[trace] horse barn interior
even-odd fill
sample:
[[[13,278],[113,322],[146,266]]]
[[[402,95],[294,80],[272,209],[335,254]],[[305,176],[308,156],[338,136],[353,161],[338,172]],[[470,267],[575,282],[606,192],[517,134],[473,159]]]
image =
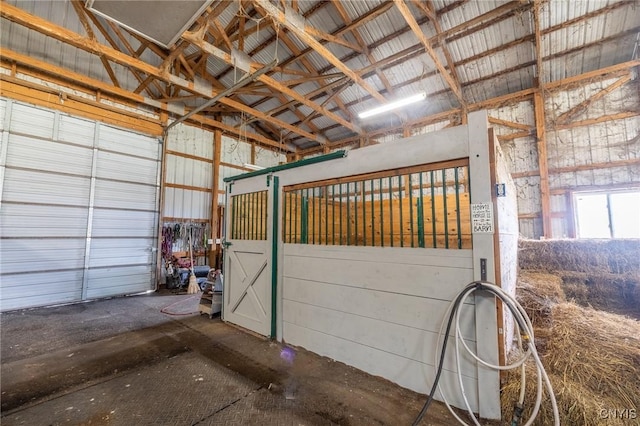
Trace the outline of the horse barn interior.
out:
[[[3,0],[0,4],[0,300],[1,422],[6,425],[73,424],[328,424],[625,425],[639,422],[640,378],[640,4],[635,0],[182,0]]]

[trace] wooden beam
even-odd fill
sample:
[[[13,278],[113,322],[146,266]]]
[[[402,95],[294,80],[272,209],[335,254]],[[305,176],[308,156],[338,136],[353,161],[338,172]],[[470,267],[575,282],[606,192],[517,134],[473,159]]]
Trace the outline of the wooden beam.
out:
[[[442,64],[439,59],[430,42],[421,29],[408,7],[404,2],[404,0],[394,0],[395,5],[403,16],[405,20],[416,36],[421,42],[425,48],[425,50],[431,58],[439,71],[441,76],[454,93],[459,102],[462,106],[466,105],[460,87]]]
[[[291,19],[286,19],[285,14],[267,0],[254,0],[255,4],[263,8],[273,20],[285,26],[297,36],[301,40],[307,44],[328,61],[341,71],[374,97],[382,102],[387,102],[385,98],[374,88],[365,81],[342,62],[326,48],[320,43],[312,37],[309,33],[315,30],[307,24],[303,28],[299,28],[291,22]]]
[[[167,104],[158,102],[145,97],[105,83],[67,69],[56,66],[7,49],[2,50],[3,60],[10,60],[21,64],[29,68],[34,69],[65,81],[71,81],[90,89],[96,90],[96,89],[132,103],[134,107],[141,104],[167,112],[168,110]],[[236,137],[241,137],[253,140],[264,146],[278,149],[282,148],[281,144],[275,141],[256,134],[252,132],[240,132],[232,126],[223,123],[203,116],[197,116],[193,119],[213,128],[217,128]]]
[[[333,113],[326,108],[309,101],[306,97],[283,85],[273,78],[266,75],[261,75],[257,80],[288,96],[322,114],[353,131],[360,133],[363,131],[358,126]],[[230,54],[221,51],[217,48],[209,43],[197,37],[197,35],[190,32],[185,32],[182,37],[195,45],[205,52],[212,54],[230,64],[233,64],[233,60]],[[326,140],[317,135],[311,135],[305,132],[307,137],[320,143],[326,143]],[[280,126],[299,134],[301,130],[292,126],[287,124],[286,126]],[[250,65],[252,72],[256,72],[259,68],[255,62]],[[256,110],[250,114],[258,117]]]
[[[517,132],[505,135],[497,135],[498,141],[503,142],[508,141],[520,138],[528,137],[532,136],[533,132],[533,128],[532,130],[521,132]]]
[[[640,115],[640,110],[634,110],[621,112],[615,114],[607,115],[595,118],[578,121],[561,125],[552,126],[554,130],[563,130],[572,128],[589,126],[606,122],[625,119],[635,117]]]
[[[552,168],[548,170],[549,173],[554,174],[571,173],[576,172],[610,168],[636,166],[640,164],[640,158],[630,158],[632,159],[595,163],[586,164],[575,166],[571,166]],[[539,176],[540,174],[539,170],[534,171],[518,172],[510,174],[515,179]]]
[[[34,15],[29,14],[14,6],[4,3],[0,13],[2,17],[78,48],[94,54],[101,55],[121,64],[138,70],[191,92],[200,94],[207,98],[211,98],[218,94],[217,90],[200,87],[194,83],[164,71],[136,58],[129,56],[118,50],[103,45],[95,41],[47,21]],[[291,130],[298,134],[324,144],[324,140],[274,117],[268,117],[262,113],[241,103],[228,98],[221,98],[220,102],[238,110],[271,122],[278,126]]]
[[[234,48],[227,34],[225,29],[222,25],[217,18],[213,18],[213,22],[221,38],[224,42],[230,51]]]
[[[627,75],[622,77],[604,89],[603,89],[598,92],[559,116],[555,121],[556,125],[560,125],[567,124],[571,119],[587,110],[590,105],[608,94],[622,86],[632,79],[629,72]]]
[[[542,49],[542,38],[540,28],[540,12],[541,4],[540,0],[534,0],[533,11],[534,30],[535,38],[536,74],[536,83],[538,89],[534,93],[534,114],[536,126],[537,151],[538,157],[538,165],[540,173],[540,197],[542,217],[543,235],[546,239],[552,237],[550,209],[549,179],[547,149],[546,140],[545,115],[543,58]]]
[[[520,130],[528,131],[532,130],[535,126],[524,124],[518,123],[510,121],[500,119],[493,117],[489,117],[488,120],[491,124],[495,124],[515,129]]]
[[[209,263],[213,268],[216,263],[216,259],[218,258],[219,248],[215,241],[222,236],[217,234],[219,226],[218,207],[219,207],[218,198],[220,175],[221,177],[220,169],[222,138],[222,134],[219,130],[215,130],[213,137],[213,151],[212,184],[211,194],[212,199],[210,219],[211,218],[210,226],[215,249],[210,251],[210,256]]]
[[[83,117],[131,129],[146,134],[158,136],[163,132],[159,121],[95,101],[70,93],[64,93],[62,98],[60,94],[60,89],[48,87],[43,85],[27,81],[7,75],[0,75],[0,96],[30,103],[71,114],[76,116]]]
[[[72,0],[71,3],[87,34],[91,39],[96,39],[95,34],[86,16],[84,7],[79,0]],[[120,87],[118,80],[111,66],[106,58],[102,56],[99,57],[111,80],[116,87]]]

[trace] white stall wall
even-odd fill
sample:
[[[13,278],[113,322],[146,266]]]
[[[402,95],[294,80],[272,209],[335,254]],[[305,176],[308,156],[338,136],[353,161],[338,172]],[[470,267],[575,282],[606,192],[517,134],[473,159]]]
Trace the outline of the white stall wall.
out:
[[[458,250],[388,247],[345,247],[279,243],[278,254],[277,337],[287,343],[303,347],[421,392],[427,392],[435,376],[436,343],[441,321],[450,302],[465,285],[479,277],[480,256],[487,259],[487,279],[495,281],[493,258],[493,234],[474,235],[474,250]],[[482,203],[491,202],[492,189],[488,180],[489,168],[486,117],[485,113],[473,113],[469,125],[449,128],[433,133],[350,151],[346,157],[276,172],[281,187],[304,183],[469,157],[471,178],[475,183],[471,202]],[[498,363],[498,328],[494,298],[473,297],[462,309],[461,330],[466,339],[484,359]],[[500,418],[499,373],[477,365],[463,354],[460,369],[471,408],[487,418]],[[457,382],[457,369],[450,350],[445,365],[442,385],[449,401],[458,406],[464,406]],[[249,192],[259,181],[264,182],[266,175],[233,182],[233,193]],[[282,223],[283,213],[280,208],[278,222]]]
[[[158,139],[57,112],[1,98],[0,119],[2,133],[0,149],[0,278],[0,310],[5,310],[62,303],[145,291],[152,288],[154,270],[153,266],[158,214],[159,161],[160,147]]]

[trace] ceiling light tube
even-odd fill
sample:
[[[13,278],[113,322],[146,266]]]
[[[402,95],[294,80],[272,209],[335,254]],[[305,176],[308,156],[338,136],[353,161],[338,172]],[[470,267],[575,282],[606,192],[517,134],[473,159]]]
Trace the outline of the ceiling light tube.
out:
[[[420,101],[426,99],[426,92],[422,92],[396,101],[385,104],[379,107],[368,110],[358,114],[359,118],[366,118],[383,113],[389,111],[397,109],[407,105],[415,103]]]
[[[260,166],[249,163],[244,163],[243,166],[244,168],[252,170],[262,170],[266,168],[261,166]]]

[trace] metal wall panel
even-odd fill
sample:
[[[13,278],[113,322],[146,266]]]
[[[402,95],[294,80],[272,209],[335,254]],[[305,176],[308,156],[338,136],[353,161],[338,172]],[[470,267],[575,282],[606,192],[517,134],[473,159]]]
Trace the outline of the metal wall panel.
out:
[[[3,277],[0,289],[0,310],[4,311],[36,306],[53,305],[81,300],[83,270],[78,270],[8,275]]]
[[[88,206],[90,187],[90,179],[85,177],[64,175],[28,170],[7,168],[5,172],[5,185],[2,197],[3,202],[52,204],[78,206]]]
[[[5,127],[0,148],[2,168],[0,183],[2,208],[0,212],[0,310],[6,310],[78,301],[93,298],[134,293],[150,289],[153,281],[158,209],[157,202],[160,147],[157,139],[21,103],[2,99],[0,103],[0,122]]]
[[[120,180],[130,182],[142,183],[155,186],[157,183],[157,174],[158,162],[154,160],[144,159],[108,152],[100,151],[97,166],[97,178]]]
[[[193,219],[207,219],[210,217],[211,193],[200,191],[187,190],[176,188],[165,188],[164,211],[164,216],[172,218]]]
[[[93,223],[92,238],[106,237],[111,238],[118,237],[122,238],[141,237],[152,237],[156,231],[156,224],[157,214],[153,212],[107,209],[95,208],[93,215]]]
[[[159,156],[159,146],[158,139],[134,133],[129,131],[116,128],[102,124],[100,127],[100,134],[98,148],[134,156],[144,157],[156,161]]]
[[[89,299],[142,292],[149,290],[149,278],[153,273],[155,267],[152,265],[139,265],[137,266],[115,266],[107,268],[102,268],[90,269],[88,272],[88,280],[92,283],[87,292],[87,298]]]
[[[27,168],[37,170],[79,175],[88,177],[91,173],[91,168],[92,150],[76,146],[58,143],[48,140],[31,138],[27,136],[9,134],[7,166]]]
[[[10,128],[12,132],[37,136],[44,138],[53,138],[54,121],[55,113],[51,111],[22,104],[16,103],[12,107],[11,123]]]
[[[156,211],[156,193],[150,186],[131,183],[112,181],[108,181],[97,179],[95,189],[95,197],[94,206],[99,207],[110,208],[114,206],[124,209],[132,209],[139,210]]]

